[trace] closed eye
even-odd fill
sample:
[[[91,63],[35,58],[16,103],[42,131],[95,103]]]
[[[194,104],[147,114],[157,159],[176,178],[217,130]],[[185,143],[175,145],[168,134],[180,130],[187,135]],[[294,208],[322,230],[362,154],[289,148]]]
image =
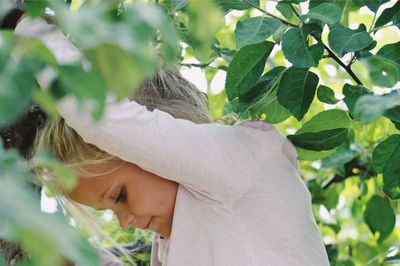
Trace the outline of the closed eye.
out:
[[[126,190],[124,186],[122,186],[116,198],[115,199],[115,203],[124,202],[126,202],[127,196]]]

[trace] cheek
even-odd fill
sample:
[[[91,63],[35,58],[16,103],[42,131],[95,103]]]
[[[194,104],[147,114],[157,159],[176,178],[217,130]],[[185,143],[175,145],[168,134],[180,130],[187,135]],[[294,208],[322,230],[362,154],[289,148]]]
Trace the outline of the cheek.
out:
[[[150,194],[137,193],[139,194],[131,196],[128,197],[127,206],[128,211],[133,214],[139,216],[159,215],[158,210],[158,205],[153,196],[152,198]]]
[[[73,201],[83,205],[90,206],[90,196],[88,192],[84,190],[79,190],[81,189],[77,188],[76,189],[65,194],[67,198],[71,199]]]

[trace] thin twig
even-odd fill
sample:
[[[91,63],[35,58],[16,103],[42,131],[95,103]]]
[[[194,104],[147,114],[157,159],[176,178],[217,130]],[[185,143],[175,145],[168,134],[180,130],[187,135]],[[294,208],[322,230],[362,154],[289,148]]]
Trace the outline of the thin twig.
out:
[[[374,33],[379,30],[385,28],[395,26],[397,26],[397,24],[392,24],[394,23],[386,25],[385,25],[378,27],[373,28],[371,32],[375,32]]]
[[[180,63],[179,65],[191,68],[191,67],[208,68],[223,70],[225,70],[217,67],[214,67],[209,65],[213,62],[208,62],[210,63],[204,63],[200,64],[194,63]]]
[[[377,12],[374,12],[374,15],[369,29],[368,33],[371,33],[374,25],[375,24],[375,20],[376,18]]]
[[[390,253],[399,249],[395,247],[390,247],[392,248],[388,248],[390,249],[377,255],[368,261],[366,265],[370,265],[381,257],[385,256],[385,257]]]
[[[291,8],[297,17],[299,18],[300,16],[296,9],[294,8],[293,4],[290,4]]]
[[[283,19],[270,13],[267,11],[248,1],[249,0],[241,0],[242,2],[247,4],[260,11],[264,13],[269,16],[279,20],[284,24],[295,27],[297,27],[297,25]]]
[[[355,54],[354,52],[348,64],[347,63],[347,67],[349,67],[350,69],[350,67],[353,63],[356,56],[356,52]]]
[[[377,173],[371,170],[368,170],[366,162],[357,157],[344,164],[344,168],[345,172],[344,175],[336,174],[334,174],[328,177],[321,185],[322,189],[327,190],[332,184],[336,183],[340,183],[344,181],[346,179],[357,175],[358,172],[362,172],[367,171],[369,175],[373,176]]]
[[[351,69],[351,67],[346,65],[346,64],[339,59],[330,49],[330,48],[323,44],[325,49],[328,53],[330,57],[346,70],[346,71],[353,79],[358,85],[363,85],[363,84],[360,80]],[[323,42],[320,40],[319,40],[319,41]]]

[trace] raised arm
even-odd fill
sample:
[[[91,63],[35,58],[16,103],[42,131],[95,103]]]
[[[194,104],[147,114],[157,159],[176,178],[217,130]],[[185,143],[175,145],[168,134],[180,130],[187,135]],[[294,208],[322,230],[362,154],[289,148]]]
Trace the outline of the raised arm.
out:
[[[265,131],[243,126],[229,126],[213,124],[196,124],[188,120],[176,119],[167,113],[158,110],[150,111],[135,102],[108,103],[103,119],[99,122],[92,122],[88,112],[78,111],[76,101],[72,98],[62,100],[59,110],[66,122],[78,132],[86,142],[94,144],[105,151],[122,159],[136,164],[146,170],[168,179],[173,180],[195,190],[206,194],[218,200],[233,200],[240,196],[252,186],[255,178],[261,175],[260,170],[261,163],[265,163],[269,153],[269,149],[273,144],[276,132],[274,128]]]
[[[217,200],[226,201],[231,201],[239,197],[252,186],[255,178],[261,175],[260,167],[268,155],[277,131],[272,127],[265,131],[243,126],[228,126],[213,124],[196,124],[190,121],[174,118],[170,115],[159,110],[149,111],[144,107],[135,102],[124,101],[120,103],[110,102],[107,106],[103,119],[99,122],[93,122],[88,111],[81,111],[72,96],[59,102],[59,111],[69,125],[77,131],[86,142],[94,144],[105,151],[122,159],[136,164],[146,170],[168,179],[173,180]],[[17,28],[17,32],[40,38],[53,52],[60,63],[68,63],[68,60],[79,58],[79,53],[59,30],[49,25],[43,19],[38,21],[22,21]]]

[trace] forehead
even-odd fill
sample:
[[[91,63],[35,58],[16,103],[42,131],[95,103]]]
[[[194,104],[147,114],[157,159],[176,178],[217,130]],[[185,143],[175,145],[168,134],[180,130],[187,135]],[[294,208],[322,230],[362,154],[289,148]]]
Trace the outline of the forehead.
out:
[[[113,178],[108,175],[103,175],[101,176],[87,177],[81,176],[78,180],[78,184],[73,191],[67,193],[68,197],[77,202],[81,204],[87,205],[95,208],[99,208],[102,201],[102,196],[105,191],[112,185]]]

